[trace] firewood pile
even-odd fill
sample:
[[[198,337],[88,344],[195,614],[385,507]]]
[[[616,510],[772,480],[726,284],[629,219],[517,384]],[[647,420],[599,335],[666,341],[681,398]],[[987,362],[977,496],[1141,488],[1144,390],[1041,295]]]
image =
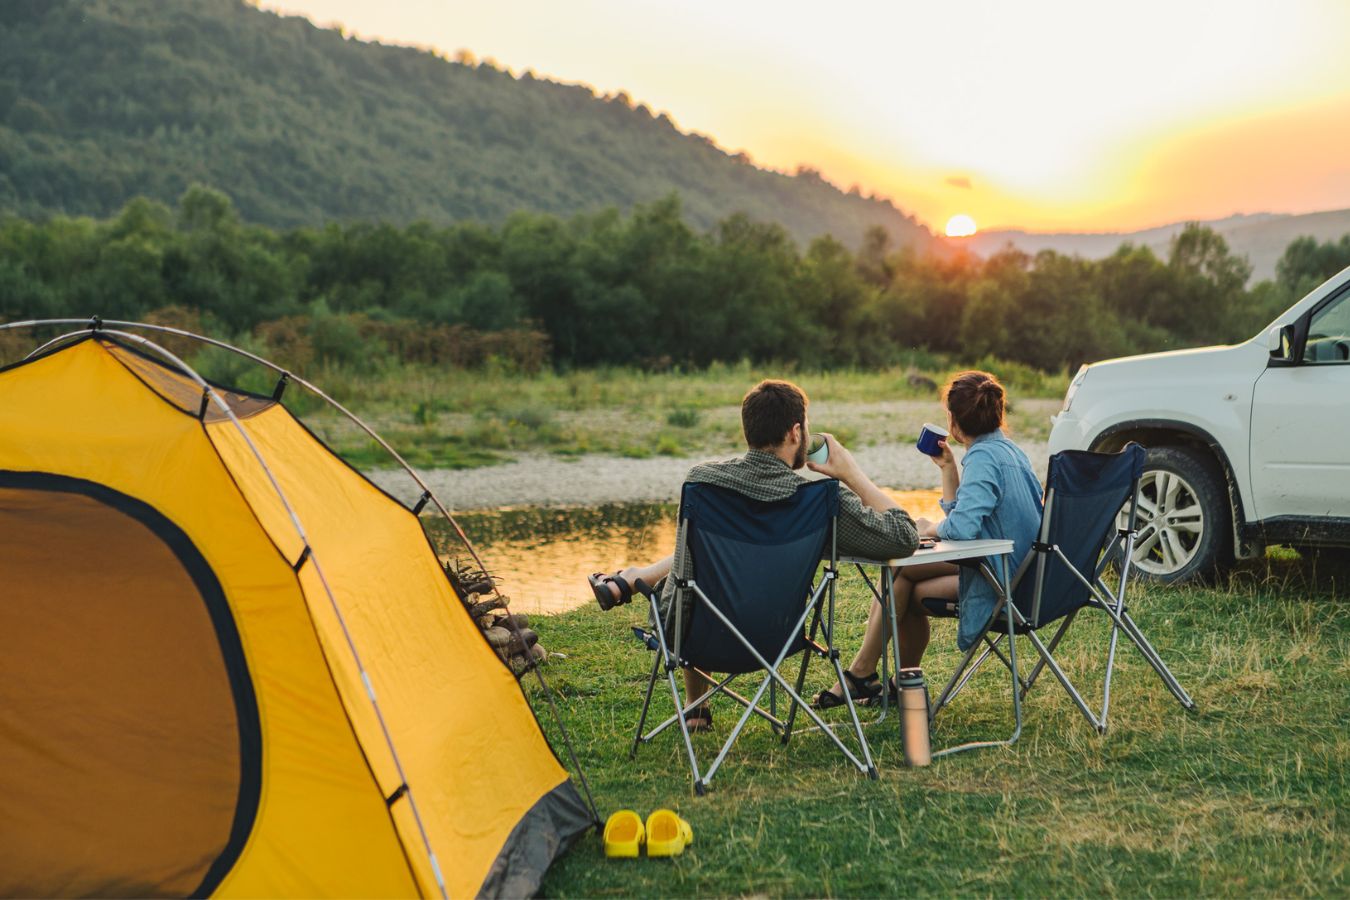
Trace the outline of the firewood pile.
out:
[[[529,627],[528,618],[522,614],[514,614],[509,611],[510,598],[499,591],[496,580],[489,573],[454,559],[445,563],[448,578],[471,617],[483,632],[489,644],[502,660],[518,675],[547,659],[547,652],[538,642],[538,634]]]

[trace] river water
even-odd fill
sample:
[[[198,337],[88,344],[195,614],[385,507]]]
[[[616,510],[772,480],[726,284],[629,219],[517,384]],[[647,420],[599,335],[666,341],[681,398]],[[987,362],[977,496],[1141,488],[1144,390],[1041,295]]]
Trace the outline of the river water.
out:
[[[511,610],[534,615],[564,612],[594,600],[585,576],[595,571],[614,572],[627,565],[654,561],[674,551],[676,504],[625,503],[583,507],[508,507],[494,510],[459,513],[456,518],[510,602]],[[939,490],[887,491],[910,515],[938,519],[942,515],[938,504]],[[446,559],[468,560],[447,522],[437,517],[424,520],[437,546],[446,549]]]

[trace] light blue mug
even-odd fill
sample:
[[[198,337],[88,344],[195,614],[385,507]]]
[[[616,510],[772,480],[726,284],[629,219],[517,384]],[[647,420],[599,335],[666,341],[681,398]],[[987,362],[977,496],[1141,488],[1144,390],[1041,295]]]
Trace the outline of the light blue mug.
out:
[[[823,434],[817,433],[811,433],[808,448],[807,460],[818,465],[826,463],[829,458],[829,445]]]

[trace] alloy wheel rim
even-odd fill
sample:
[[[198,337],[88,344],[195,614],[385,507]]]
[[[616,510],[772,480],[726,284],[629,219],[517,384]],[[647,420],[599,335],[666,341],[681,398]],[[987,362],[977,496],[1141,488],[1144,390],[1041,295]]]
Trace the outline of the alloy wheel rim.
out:
[[[1145,471],[1140,481],[1138,510],[1135,523],[1137,533],[1132,563],[1142,571],[1155,575],[1171,575],[1181,570],[1194,559],[1204,533],[1205,515],[1194,488],[1183,478],[1175,473],[1163,470]],[[1124,528],[1128,515],[1128,505],[1118,516],[1118,524]]]

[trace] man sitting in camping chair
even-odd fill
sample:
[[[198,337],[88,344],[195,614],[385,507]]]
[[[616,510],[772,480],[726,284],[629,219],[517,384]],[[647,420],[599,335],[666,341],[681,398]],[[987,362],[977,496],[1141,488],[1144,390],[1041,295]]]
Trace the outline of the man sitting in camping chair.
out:
[[[919,541],[913,519],[863,473],[850,452],[828,434],[829,459],[821,465],[805,460],[810,436],[807,411],[809,400],[801,388],[787,381],[764,380],[745,395],[741,410],[744,436],[749,449],[743,457],[694,466],[685,483],[708,484],[727,489],[759,502],[778,502],[792,497],[807,479],[797,472],[804,467],[842,482],[838,493],[837,548],[839,555],[886,559],[912,555]],[[590,576],[591,586],[603,610],[630,601],[638,581],[658,586],[662,619],[669,619],[677,579],[691,577],[692,571],[686,548],[678,542],[675,554],[647,566],[629,567],[614,575],[599,573]],[[702,674],[689,667],[684,670],[685,688],[690,702],[706,693],[711,685]],[[849,679],[854,700],[869,700],[883,691],[875,675],[870,679]],[[712,726],[712,713],[705,704],[689,712],[685,718],[691,731],[708,731]],[[688,622],[677,623],[682,630]],[[843,700],[831,694],[842,706]]]

